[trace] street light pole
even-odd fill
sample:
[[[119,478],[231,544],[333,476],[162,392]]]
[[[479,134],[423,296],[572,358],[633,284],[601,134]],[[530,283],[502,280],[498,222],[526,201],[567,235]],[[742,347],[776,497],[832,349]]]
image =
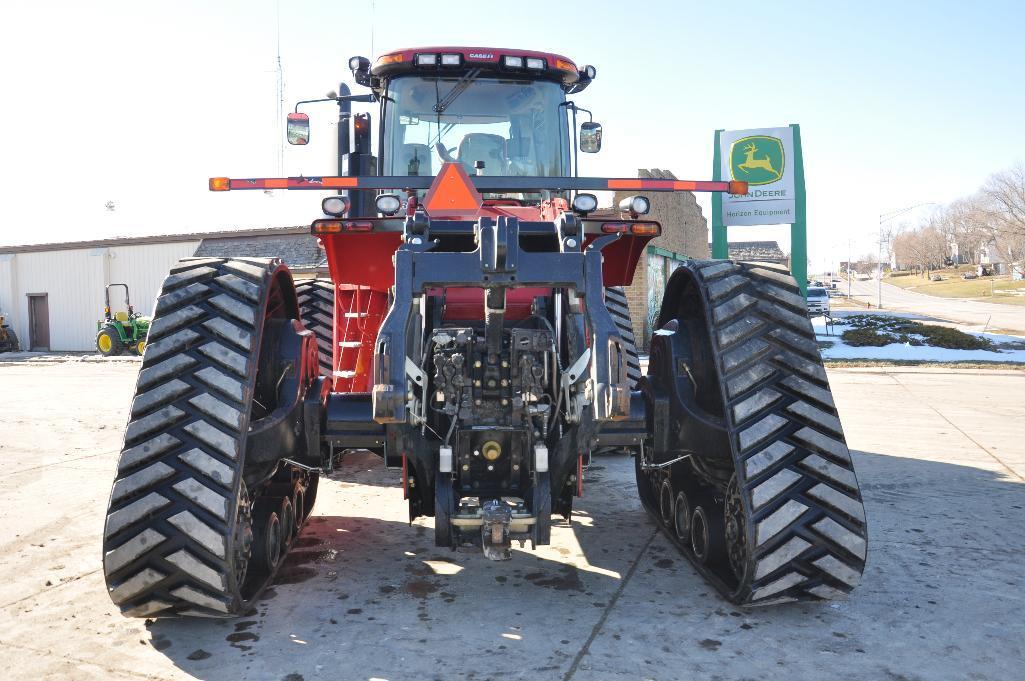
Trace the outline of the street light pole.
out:
[[[851,299],[851,292],[852,294],[851,285],[851,239],[848,239],[848,255],[847,268],[848,290],[848,301],[852,300]]]
[[[877,263],[877,308],[882,309],[882,254],[883,250],[882,225],[886,222],[918,208],[929,205],[939,205],[935,202],[925,202],[879,215],[879,220],[878,237],[879,241]]]
[[[881,294],[882,296],[882,232],[881,230],[883,222],[882,215],[880,215],[878,238],[877,275],[877,309],[882,309]]]

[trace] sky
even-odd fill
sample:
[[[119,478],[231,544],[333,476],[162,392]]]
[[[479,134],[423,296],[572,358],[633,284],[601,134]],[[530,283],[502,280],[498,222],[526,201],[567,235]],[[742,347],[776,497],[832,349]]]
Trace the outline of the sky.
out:
[[[597,79],[574,99],[603,124],[603,150],[580,158],[583,176],[634,177],[638,168],[666,168],[685,179],[711,179],[714,131],[801,124],[808,196],[808,237],[813,272],[876,249],[879,216],[917,203],[946,203],[976,190],[990,174],[1025,160],[1025,88],[1023,84],[1025,3],[1019,2],[664,2],[438,2],[224,0],[217,2],[6,2],[0,8],[0,55],[4,64],[0,182],[0,245],[307,223],[320,215],[318,192],[209,193],[206,178],[333,174],[333,105],[311,105],[312,141],[308,147],[281,147],[277,61],[280,52],[286,112],[296,100],[322,97],[342,80],[359,92],[345,66],[350,55],[374,57],[393,48],[443,44],[526,48],[554,52],[597,67]],[[730,228],[730,240],[776,239],[789,250],[789,226]],[[934,208],[926,205],[899,218],[914,223]],[[706,216],[710,217],[709,197],[698,195]]]

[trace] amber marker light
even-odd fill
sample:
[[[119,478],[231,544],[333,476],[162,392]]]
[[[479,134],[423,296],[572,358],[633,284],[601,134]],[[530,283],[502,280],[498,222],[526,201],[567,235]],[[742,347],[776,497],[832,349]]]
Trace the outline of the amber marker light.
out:
[[[313,233],[318,234],[325,234],[338,233],[342,231],[342,221],[336,220],[318,220],[313,222],[312,229]]]
[[[648,235],[657,236],[662,233],[659,223],[639,222],[633,224],[631,228],[631,233],[638,235]]]
[[[732,195],[746,195],[749,190],[748,181],[741,181],[733,180],[728,183],[728,193]]]
[[[215,177],[213,178],[209,178],[209,191],[230,191],[230,179],[226,177]]]
[[[607,233],[625,233],[630,231],[630,223],[624,223],[618,222],[616,223],[603,223],[601,227],[602,232]]]

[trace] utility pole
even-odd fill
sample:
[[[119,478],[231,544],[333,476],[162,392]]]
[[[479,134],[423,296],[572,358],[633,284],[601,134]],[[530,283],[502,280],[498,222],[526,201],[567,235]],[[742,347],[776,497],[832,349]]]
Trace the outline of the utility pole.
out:
[[[851,289],[851,256],[851,247],[852,243],[850,238],[848,241],[848,254],[847,269],[848,291],[848,301],[852,300]]]

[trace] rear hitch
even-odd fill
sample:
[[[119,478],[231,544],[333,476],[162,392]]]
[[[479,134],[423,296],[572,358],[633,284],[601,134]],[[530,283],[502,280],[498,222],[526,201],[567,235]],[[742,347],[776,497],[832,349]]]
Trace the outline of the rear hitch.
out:
[[[484,502],[482,509],[483,521],[481,528],[483,553],[487,559],[498,561],[509,560],[511,556],[511,545],[509,533],[509,527],[512,516],[512,509],[508,504],[498,498]]]

